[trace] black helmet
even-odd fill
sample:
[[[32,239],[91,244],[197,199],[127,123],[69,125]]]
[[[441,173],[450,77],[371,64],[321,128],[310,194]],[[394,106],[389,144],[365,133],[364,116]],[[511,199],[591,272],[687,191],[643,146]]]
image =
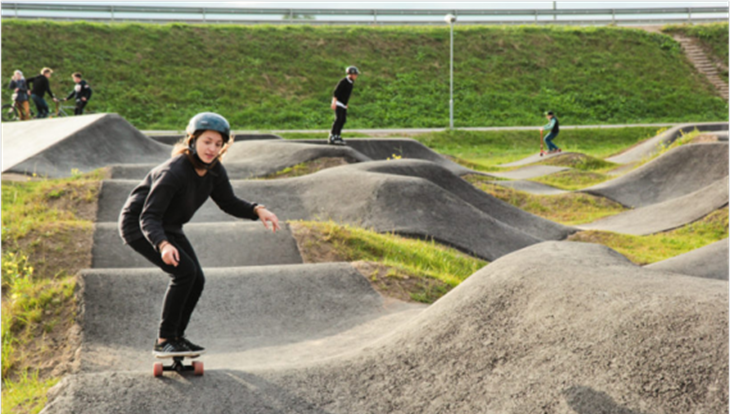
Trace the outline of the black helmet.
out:
[[[350,66],[346,68],[346,74],[348,75],[352,74],[359,75],[359,70],[354,66]]]
[[[228,142],[231,134],[229,122],[222,116],[218,114],[210,112],[204,112],[198,114],[191,118],[185,131],[190,135],[193,135],[196,131],[205,130],[211,130],[219,132],[222,136],[224,143]]]
[[[554,115],[553,111],[547,111],[543,114],[546,115],[554,116]]]

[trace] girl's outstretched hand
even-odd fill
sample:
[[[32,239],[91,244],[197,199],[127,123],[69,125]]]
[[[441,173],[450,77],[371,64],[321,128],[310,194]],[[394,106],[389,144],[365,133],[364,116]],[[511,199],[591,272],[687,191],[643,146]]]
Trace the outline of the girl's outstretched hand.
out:
[[[274,233],[278,230],[280,230],[280,227],[278,219],[275,214],[271,212],[265,208],[258,209],[258,214],[259,218],[267,229],[269,229]]]

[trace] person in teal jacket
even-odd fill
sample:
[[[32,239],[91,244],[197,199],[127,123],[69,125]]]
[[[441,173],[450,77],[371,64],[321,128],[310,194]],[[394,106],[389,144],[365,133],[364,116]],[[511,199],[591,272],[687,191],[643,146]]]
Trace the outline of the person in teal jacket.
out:
[[[552,111],[547,111],[545,115],[549,122],[544,126],[540,128],[541,132],[545,131],[549,131],[547,135],[544,137],[544,141],[548,149],[548,153],[562,152],[563,151],[552,142],[560,132],[559,127],[559,121]]]

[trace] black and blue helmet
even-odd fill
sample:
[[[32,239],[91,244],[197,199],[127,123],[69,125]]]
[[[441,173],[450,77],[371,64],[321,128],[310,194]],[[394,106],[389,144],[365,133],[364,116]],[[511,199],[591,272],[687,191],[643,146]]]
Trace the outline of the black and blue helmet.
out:
[[[219,132],[222,136],[224,143],[229,141],[231,133],[229,122],[222,116],[218,114],[210,112],[204,112],[198,114],[191,118],[186,129],[187,134],[192,135],[201,130],[211,130]]]

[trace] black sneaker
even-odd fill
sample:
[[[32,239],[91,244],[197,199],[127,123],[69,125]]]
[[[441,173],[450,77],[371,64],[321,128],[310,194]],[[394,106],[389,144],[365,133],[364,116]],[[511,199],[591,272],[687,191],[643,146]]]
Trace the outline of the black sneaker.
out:
[[[343,140],[341,136],[336,136],[334,139],[335,146],[336,145],[346,145],[344,140]]]
[[[333,135],[330,135],[328,139],[328,144],[332,145],[336,145],[335,138],[337,138]]]
[[[178,338],[179,343],[183,345],[188,349],[193,352],[197,354],[201,354],[205,353],[205,348],[201,346],[195,344],[191,342],[186,338],[184,337],[180,337],[182,338]]]
[[[153,354],[158,357],[167,357],[184,356],[191,355],[192,351],[183,343],[179,341],[173,340],[166,340],[165,342],[159,343],[156,340],[153,350]]]

